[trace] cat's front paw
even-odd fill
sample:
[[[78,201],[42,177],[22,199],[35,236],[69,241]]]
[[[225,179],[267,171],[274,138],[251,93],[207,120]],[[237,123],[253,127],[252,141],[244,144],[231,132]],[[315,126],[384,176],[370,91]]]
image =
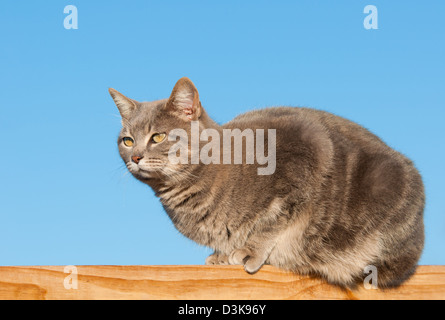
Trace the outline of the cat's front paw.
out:
[[[205,263],[207,265],[225,265],[229,264],[227,255],[215,253],[212,254],[206,258]]]
[[[229,256],[228,260],[229,264],[236,265],[244,265],[244,270],[250,274],[256,273],[264,264],[265,260],[260,257],[252,252],[249,248],[244,247],[242,248],[233,250]]]

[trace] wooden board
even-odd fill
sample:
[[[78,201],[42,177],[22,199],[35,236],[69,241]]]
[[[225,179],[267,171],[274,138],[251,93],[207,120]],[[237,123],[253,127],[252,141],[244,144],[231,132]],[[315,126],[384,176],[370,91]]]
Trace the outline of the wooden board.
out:
[[[256,275],[249,275],[239,266],[77,266],[77,289],[65,289],[74,284],[72,271],[62,266],[24,266],[22,267],[0,267],[0,299],[151,299],[301,299],[445,299],[445,266],[420,266],[416,274],[400,288],[386,291],[360,288],[354,291],[346,290],[330,285],[319,279],[304,277],[284,272],[271,266],[264,266]]]

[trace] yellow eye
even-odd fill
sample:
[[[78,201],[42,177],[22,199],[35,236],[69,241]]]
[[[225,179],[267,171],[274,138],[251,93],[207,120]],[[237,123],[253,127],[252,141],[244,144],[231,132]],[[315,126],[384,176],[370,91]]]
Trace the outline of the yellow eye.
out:
[[[154,134],[152,137],[152,141],[156,143],[160,143],[161,142],[165,139],[166,135],[165,133],[161,133],[157,134]]]
[[[124,145],[128,147],[132,147],[134,143],[134,140],[132,138],[128,137],[124,137],[123,140]]]

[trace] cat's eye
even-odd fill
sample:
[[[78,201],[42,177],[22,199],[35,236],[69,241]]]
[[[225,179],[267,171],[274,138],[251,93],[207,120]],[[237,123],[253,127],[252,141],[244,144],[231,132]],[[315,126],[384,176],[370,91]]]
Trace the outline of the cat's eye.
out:
[[[128,147],[132,147],[134,144],[134,140],[132,138],[128,137],[124,137],[123,140],[124,145]]]
[[[152,141],[156,143],[160,143],[161,142],[165,139],[166,135],[165,133],[157,133],[159,134],[154,134],[152,137]]]

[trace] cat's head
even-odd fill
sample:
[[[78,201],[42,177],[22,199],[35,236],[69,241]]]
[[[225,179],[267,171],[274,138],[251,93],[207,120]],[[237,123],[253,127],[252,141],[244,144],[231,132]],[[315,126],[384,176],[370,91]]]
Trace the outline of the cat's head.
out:
[[[122,129],[118,138],[118,145],[120,154],[128,169],[136,178],[145,182],[151,179],[177,178],[188,171],[183,165],[171,163],[168,158],[169,149],[177,142],[168,140],[169,131],[176,129],[183,129],[190,135],[190,121],[207,122],[211,121],[205,113],[201,105],[197,89],[188,78],[181,78],[173,88],[170,98],[151,102],[138,102],[125,96],[114,89],[108,89],[122,116]]]

